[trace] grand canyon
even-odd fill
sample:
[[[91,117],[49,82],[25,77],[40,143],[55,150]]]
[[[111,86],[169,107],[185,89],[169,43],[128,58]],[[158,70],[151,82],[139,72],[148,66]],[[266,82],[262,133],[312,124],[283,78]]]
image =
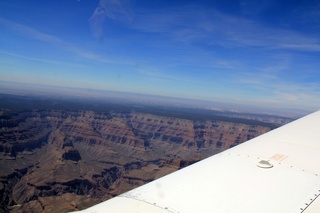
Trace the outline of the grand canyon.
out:
[[[2,96],[2,104],[0,114],[0,191],[1,203],[0,212],[63,212],[80,210],[108,199],[170,173],[253,138],[291,121],[293,119],[278,116],[221,112],[214,112],[210,114],[208,110],[192,109],[141,107],[116,107],[110,108],[108,104],[97,109],[88,107],[77,108],[71,107],[61,107],[61,102],[54,100],[45,103],[39,99],[36,105],[30,105],[29,99],[12,96]]]

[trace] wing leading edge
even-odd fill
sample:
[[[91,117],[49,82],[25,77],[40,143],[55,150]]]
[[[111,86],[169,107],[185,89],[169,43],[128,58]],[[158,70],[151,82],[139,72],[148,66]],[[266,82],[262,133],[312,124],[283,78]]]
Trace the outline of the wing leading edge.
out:
[[[79,212],[86,213],[111,212],[121,213],[126,212],[144,213],[155,212],[172,212],[176,213],[213,212],[320,212],[320,157],[320,110],[307,116],[251,140],[247,142],[206,159],[133,190],[89,208]]]

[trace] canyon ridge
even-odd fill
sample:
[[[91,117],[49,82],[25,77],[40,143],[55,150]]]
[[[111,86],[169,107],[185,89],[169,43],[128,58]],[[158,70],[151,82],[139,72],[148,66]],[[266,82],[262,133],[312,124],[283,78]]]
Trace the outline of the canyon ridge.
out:
[[[1,203],[0,212],[62,212],[80,210],[108,199],[189,165],[260,135],[291,121],[291,119],[282,117],[261,115],[229,113],[222,114],[217,112],[207,116],[208,111],[181,109],[171,109],[146,107],[141,110],[130,110],[122,108],[116,110],[106,107],[101,110],[67,107],[63,109],[51,106],[51,107],[28,107],[17,109],[12,109],[2,106],[0,113],[0,191]]]

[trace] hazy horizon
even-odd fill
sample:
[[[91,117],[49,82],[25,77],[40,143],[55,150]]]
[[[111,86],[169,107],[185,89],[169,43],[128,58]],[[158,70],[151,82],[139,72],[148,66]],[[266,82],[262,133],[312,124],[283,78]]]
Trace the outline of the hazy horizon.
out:
[[[98,0],[18,1],[2,0],[0,4],[0,29],[1,35],[0,46],[0,77],[2,81],[30,84],[97,90],[126,92],[240,105],[273,110],[293,109],[310,113],[320,108],[320,77],[319,73],[320,61],[320,15],[319,11],[320,3],[316,1],[301,2],[264,0],[258,3],[252,0],[204,1],[158,1]]]
[[[206,109],[218,111],[259,114],[266,114],[291,117],[291,118],[295,118],[303,116],[312,112],[307,110],[302,110],[291,108],[271,108],[246,104],[240,104],[229,102],[224,102],[205,100],[186,98],[165,96],[139,93],[116,91],[109,90],[89,89],[70,87],[52,86],[37,84],[31,84],[8,82],[0,81],[0,94],[9,95],[32,96],[41,97],[49,99],[52,98],[57,99],[77,99],[101,101],[108,101],[116,103],[125,103],[140,104],[154,106],[174,107]]]

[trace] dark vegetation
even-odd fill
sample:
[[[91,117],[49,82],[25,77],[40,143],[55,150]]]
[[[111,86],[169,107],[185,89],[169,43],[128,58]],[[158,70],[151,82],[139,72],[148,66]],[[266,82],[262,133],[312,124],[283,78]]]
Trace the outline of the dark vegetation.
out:
[[[162,116],[193,120],[193,121],[216,120],[235,123],[241,123],[249,125],[257,125],[269,127],[272,129],[279,127],[276,124],[268,123],[251,119],[239,118],[235,117],[238,115],[252,115],[248,114],[230,112],[226,112],[204,109],[174,107],[170,107],[151,104],[140,104],[122,101],[115,102],[114,100],[103,100],[80,98],[75,97],[73,98],[55,98],[35,96],[22,96],[16,95],[0,94],[0,108],[5,109],[10,109],[9,113],[3,113],[0,118],[4,120],[13,113],[26,110],[48,110],[52,109],[69,111],[80,110],[89,110],[97,112],[107,113],[111,111],[118,112],[136,112],[147,113]],[[267,116],[258,114],[260,117]],[[5,126],[10,126],[10,123]]]

